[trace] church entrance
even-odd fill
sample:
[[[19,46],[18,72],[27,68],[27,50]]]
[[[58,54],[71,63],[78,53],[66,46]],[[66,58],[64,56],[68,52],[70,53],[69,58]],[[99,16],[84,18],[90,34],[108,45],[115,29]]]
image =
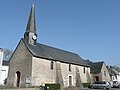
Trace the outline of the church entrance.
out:
[[[21,75],[19,71],[17,71],[16,74],[16,86],[19,87],[20,83],[20,75]]]
[[[95,81],[99,81],[99,76],[95,76]]]
[[[69,86],[72,86],[72,76],[69,76]]]

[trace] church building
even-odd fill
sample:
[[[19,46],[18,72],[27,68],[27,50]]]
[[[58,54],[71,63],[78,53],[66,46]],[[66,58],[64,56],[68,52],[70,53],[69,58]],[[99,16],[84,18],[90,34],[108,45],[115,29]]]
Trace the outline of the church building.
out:
[[[37,42],[37,38],[35,17],[34,2],[33,3],[31,9],[29,18],[26,30],[24,34],[24,38],[21,38],[21,39],[14,52],[10,59],[9,64],[9,68],[7,80],[7,86],[12,87],[26,87],[38,86],[48,84],[54,84],[56,83],[61,84],[62,87],[76,86],[80,87],[81,85],[81,83],[86,83],[91,82],[90,67],[78,54],[63,50],[49,46],[41,44]]]

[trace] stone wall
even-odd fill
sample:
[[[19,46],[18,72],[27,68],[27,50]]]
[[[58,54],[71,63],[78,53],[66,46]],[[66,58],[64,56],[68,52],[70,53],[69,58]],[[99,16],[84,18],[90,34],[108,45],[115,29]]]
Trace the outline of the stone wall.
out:
[[[81,78],[81,82],[84,83],[90,83],[91,81],[91,80],[90,67],[78,66],[79,69],[79,73]],[[85,68],[85,72],[84,70]]]
[[[106,67],[106,66],[103,62],[103,66],[101,70],[102,77],[102,81],[111,81],[110,75],[107,68]]]
[[[16,87],[17,79],[17,77],[16,72],[19,71],[20,73],[20,85],[18,86],[23,87],[27,87],[25,85],[26,81],[26,77],[27,78],[31,76],[31,68],[32,64],[31,60],[32,62],[31,58],[32,60],[32,55],[30,53],[27,49],[25,45],[22,40],[21,40],[16,49],[14,53],[13,54],[12,58],[10,59],[9,68],[7,82],[7,86],[12,87]]]
[[[38,88],[22,88],[12,89],[14,88],[10,89],[11,88],[7,89],[0,89],[1,90],[41,90]]]
[[[80,80],[78,81],[81,83],[87,83],[88,81],[87,74],[90,74],[90,68],[86,67],[85,68],[85,74],[83,69],[84,67],[85,66],[80,66],[67,63],[60,62],[46,59],[41,58],[37,57],[33,57],[31,53],[29,51],[25,45],[22,40],[21,40],[16,49],[14,53],[13,54],[12,58],[10,60],[9,72],[7,82],[7,86],[12,87],[16,87],[17,78],[16,73],[18,70],[20,73],[20,87],[38,86],[51,83],[59,83],[64,87],[68,87],[70,83],[70,77],[71,79],[71,84],[72,86],[76,86],[76,81]],[[51,62],[53,62],[53,70],[51,67]],[[71,70],[69,70],[69,65],[71,65]],[[76,71],[76,67],[78,67],[78,71]],[[26,83],[27,81],[27,85]]]
[[[51,69],[51,64],[52,60],[48,60],[40,58],[33,57],[32,64],[32,86],[38,86],[42,85],[46,83],[56,83],[56,66],[54,61],[53,63],[53,69]]]
[[[71,71],[69,71],[69,64],[64,63],[60,63],[61,67],[62,76],[63,78],[64,86],[67,87],[69,86],[69,77],[71,77],[72,81],[72,86],[76,86],[76,66],[71,64]]]
[[[48,60],[40,58],[34,57],[33,56],[32,65],[32,74],[31,78],[32,82],[31,81],[33,87],[34,86],[38,86],[43,85],[47,83],[59,83],[64,87],[68,87],[69,85],[69,77],[73,78],[71,79],[72,83],[71,81],[72,86],[76,86],[77,85],[76,82],[77,81],[76,77],[78,77],[77,75],[79,75],[79,80],[80,83],[88,83],[88,77],[89,75],[89,80],[91,80],[90,69],[91,68],[85,67],[85,72],[84,74],[83,68],[84,68],[83,66],[79,66],[71,64],[71,71],[69,71],[69,65],[68,63],[64,63],[56,61],[53,61],[53,69],[51,69],[51,64],[52,60]],[[76,67],[78,67],[78,72],[76,71]],[[81,86],[80,84],[79,86]]]

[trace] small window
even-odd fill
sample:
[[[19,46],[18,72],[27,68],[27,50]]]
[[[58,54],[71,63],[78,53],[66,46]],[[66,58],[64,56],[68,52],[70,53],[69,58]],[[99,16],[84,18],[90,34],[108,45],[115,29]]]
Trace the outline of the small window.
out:
[[[85,66],[83,69],[83,70],[85,74]]]
[[[52,60],[51,62],[51,68],[53,71],[53,66],[54,62]]]
[[[99,81],[99,76],[95,76],[95,81]]]
[[[72,76],[69,76],[69,86],[72,86]]]
[[[69,71],[71,71],[71,64],[69,64]]]
[[[106,76],[106,71],[104,71],[104,76]]]

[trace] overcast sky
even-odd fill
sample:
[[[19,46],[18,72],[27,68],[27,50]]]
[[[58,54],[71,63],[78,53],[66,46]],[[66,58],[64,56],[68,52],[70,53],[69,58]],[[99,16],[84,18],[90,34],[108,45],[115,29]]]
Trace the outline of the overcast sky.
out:
[[[44,44],[61,49],[76,53],[80,55],[83,59],[88,59],[94,61],[104,61],[108,65],[115,65],[120,66],[120,0],[35,0],[35,4],[36,24],[37,28],[38,42]],[[0,47],[2,48],[6,48],[12,50],[14,50],[19,42],[21,38],[23,38],[26,28],[30,11],[32,0],[0,0]]]

